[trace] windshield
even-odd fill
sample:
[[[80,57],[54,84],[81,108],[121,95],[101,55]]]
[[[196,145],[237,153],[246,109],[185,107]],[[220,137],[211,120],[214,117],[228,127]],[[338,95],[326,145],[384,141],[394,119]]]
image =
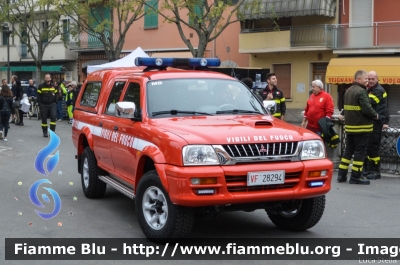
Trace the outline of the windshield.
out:
[[[156,117],[194,115],[216,115],[239,114],[267,114],[267,112],[251,91],[244,85],[238,81],[217,79],[172,79],[168,80],[149,81],[147,84],[147,109],[149,117]]]

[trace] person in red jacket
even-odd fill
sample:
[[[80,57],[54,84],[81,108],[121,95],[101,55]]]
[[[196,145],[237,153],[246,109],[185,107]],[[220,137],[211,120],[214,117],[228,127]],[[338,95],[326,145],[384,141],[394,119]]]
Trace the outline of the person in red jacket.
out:
[[[305,128],[318,134],[322,132],[321,131],[318,122],[321,118],[326,117],[331,118],[334,111],[334,103],[331,95],[324,91],[324,87],[322,81],[317,79],[312,82],[312,93],[308,99],[304,114],[303,120],[301,126]]]

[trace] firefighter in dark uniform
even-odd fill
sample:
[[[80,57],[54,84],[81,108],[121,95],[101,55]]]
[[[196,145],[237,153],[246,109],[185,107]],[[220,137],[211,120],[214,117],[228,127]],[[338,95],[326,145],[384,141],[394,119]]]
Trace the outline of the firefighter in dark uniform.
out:
[[[56,95],[57,91],[51,82],[51,75],[46,73],[44,83],[40,84],[37,90],[37,100],[39,104],[42,120],[41,126],[43,131],[43,136],[48,138],[48,127],[47,120],[50,115],[50,129],[55,133],[56,125],[57,99]]]
[[[373,119],[379,120],[379,116],[373,109],[370,104],[366,88],[366,84],[368,80],[367,72],[363,70],[356,71],[354,78],[355,81],[352,85],[345,93],[344,98],[344,107],[346,142],[346,146],[339,167],[338,178],[338,182],[345,182],[347,179],[347,172],[353,156],[353,161],[351,171],[350,184],[360,184],[369,185],[371,181],[365,180],[362,176],[362,171],[368,143],[368,139],[373,130]]]
[[[372,71],[368,73],[368,89],[370,101],[372,108],[379,114],[380,118],[379,120],[375,120],[373,124],[373,131],[370,136],[367,151],[367,157],[365,160],[365,165],[363,169],[363,177],[370,179],[381,179],[380,168],[380,155],[379,150],[380,150],[382,130],[388,128],[389,121],[389,117],[387,105],[387,94],[383,87],[378,83],[378,77],[376,71]]]
[[[277,88],[277,79],[275,73],[271,73],[267,74],[267,82],[268,84],[266,88],[261,90],[259,93],[263,100],[271,100],[275,101],[276,107],[275,105],[275,109],[273,112],[273,116],[280,119],[284,120],[284,116],[286,111],[286,107],[285,98],[282,91],[281,90]]]

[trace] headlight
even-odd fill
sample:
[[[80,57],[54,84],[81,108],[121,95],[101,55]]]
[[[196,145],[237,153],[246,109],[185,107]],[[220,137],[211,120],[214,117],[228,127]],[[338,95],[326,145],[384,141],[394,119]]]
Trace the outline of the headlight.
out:
[[[191,145],[183,147],[182,155],[183,157],[183,163],[185,166],[196,165],[219,165],[219,161],[215,152],[212,146],[204,145]]]
[[[313,140],[309,141],[304,141],[303,144],[300,157],[301,160],[320,159],[325,158],[325,147],[322,141],[318,140]]]

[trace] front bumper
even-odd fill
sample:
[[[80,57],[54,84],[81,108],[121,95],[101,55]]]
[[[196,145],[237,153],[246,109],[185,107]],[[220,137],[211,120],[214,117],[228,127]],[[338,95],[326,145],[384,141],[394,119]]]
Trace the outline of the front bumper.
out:
[[[194,207],[252,203],[280,201],[309,198],[319,196],[327,193],[330,189],[333,170],[333,163],[328,159],[306,161],[251,164],[228,166],[206,166],[184,167],[157,164],[156,167],[160,175],[165,177],[163,183],[167,191],[172,202],[177,205]],[[273,171],[276,170],[285,170],[285,183],[283,184],[256,186],[247,186],[247,173],[261,171]],[[202,178],[204,177],[212,177],[217,179],[217,184],[195,185],[191,184],[190,178]],[[215,189],[215,194],[200,195],[196,194],[196,189]],[[327,174],[323,177],[309,177],[309,172],[326,170]],[[323,181],[323,185],[319,187],[309,187],[309,181]]]

